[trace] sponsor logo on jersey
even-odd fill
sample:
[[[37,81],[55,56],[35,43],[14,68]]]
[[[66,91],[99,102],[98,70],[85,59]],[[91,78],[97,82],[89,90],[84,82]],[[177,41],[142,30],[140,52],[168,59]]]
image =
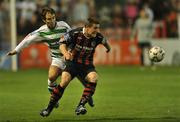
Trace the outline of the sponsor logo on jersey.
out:
[[[96,41],[92,41],[91,44],[92,47],[95,47],[96,45]]]

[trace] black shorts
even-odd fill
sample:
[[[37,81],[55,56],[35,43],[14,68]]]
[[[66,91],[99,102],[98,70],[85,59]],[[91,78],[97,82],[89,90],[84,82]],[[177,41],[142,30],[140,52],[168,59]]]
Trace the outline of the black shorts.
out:
[[[87,75],[88,74],[91,72],[96,72],[95,68],[93,64],[87,65],[74,62],[71,61],[67,61],[66,64],[66,68],[63,70],[71,74],[72,79],[73,78],[77,76],[81,77],[81,79],[82,77],[84,80]]]
[[[150,48],[151,46],[150,42],[139,42],[138,45],[138,47],[142,49],[145,48]]]

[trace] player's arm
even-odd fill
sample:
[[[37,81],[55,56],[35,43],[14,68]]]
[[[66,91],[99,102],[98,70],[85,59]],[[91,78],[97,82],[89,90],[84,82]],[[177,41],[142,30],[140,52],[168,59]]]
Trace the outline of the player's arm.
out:
[[[111,48],[109,44],[105,38],[103,38],[102,43],[106,49],[107,54],[109,51],[110,53]]]
[[[7,56],[11,56],[17,54],[17,51],[15,50],[11,50],[13,51],[9,51],[7,54]]]
[[[68,52],[66,44],[61,44],[59,48],[61,52],[64,56],[65,60],[72,60],[72,54],[69,52]]]
[[[59,49],[60,51],[63,55],[66,61],[67,60],[72,60],[72,54],[68,51],[67,44],[70,43],[69,39],[70,41],[70,37],[68,33],[66,34],[62,37],[60,39],[60,44]]]
[[[71,31],[72,29],[71,28],[66,22],[62,21],[60,21],[64,24],[62,25],[65,26],[67,30],[67,32]]]
[[[106,51],[107,53],[110,52],[111,48],[109,44],[110,43],[105,42],[107,43],[103,44],[107,50]]]
[[[38,32],[33,32],[29,34],[16,46],[17,47],[13,50],[8,52],[7,55],[10,56],[14,55],[18,53],[24,48],[28,46],[33,43],[38,42],[42,40],[39,36]]]
[[[134,42],[135,39],[137,35],[138,29],[138,22],[136,21],[131,31],[130,38],[130,42]]]

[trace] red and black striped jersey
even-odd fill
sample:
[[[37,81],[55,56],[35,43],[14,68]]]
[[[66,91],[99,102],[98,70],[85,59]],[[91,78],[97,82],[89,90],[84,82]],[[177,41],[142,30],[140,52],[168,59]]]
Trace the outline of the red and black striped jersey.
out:
[[[97,33],[96,37],[90,38],[89,39],[84,36],[83,32],[83,28],[77,28],[72,30],[64,36],[64,40],[60,42],[65,44],[71,49],[73,56],[73,61],[79,63],[87,65],[92,64],[93,64],[93,56],[95,52],[95,48],[100,44],[104,44],[103,45],[107,43],[106,39],[105,39],[101,33]]]

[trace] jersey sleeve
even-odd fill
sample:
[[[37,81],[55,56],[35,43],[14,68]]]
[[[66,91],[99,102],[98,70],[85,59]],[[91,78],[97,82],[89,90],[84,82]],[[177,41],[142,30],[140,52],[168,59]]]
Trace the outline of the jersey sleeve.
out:
[[[72,30],[71,28],[66,22],[62,21],[61,22],[63,25],[64,26],[66,27],[67,31],[68,32]]]
[[[59,42],[61,44],[68,44],[72,42],[72,40],[71,33],[69,32],[65,34],[61,37],[61,38]]]
[[[33,43],[40,42],[44,39],[39,35],[39,34],[38,30],[37,30],[33,32],[28,34],[17,46],[15,49],[18,53],[19,52],[24,48],[28,46]]]
[[[97,36],[100,44],[104,44],[103,45],[107,43],[107,39],[100,33],[98,33]]]
[[[104,36],[101,43],[104,44],[108,43],[107,42],[107,40]]]

